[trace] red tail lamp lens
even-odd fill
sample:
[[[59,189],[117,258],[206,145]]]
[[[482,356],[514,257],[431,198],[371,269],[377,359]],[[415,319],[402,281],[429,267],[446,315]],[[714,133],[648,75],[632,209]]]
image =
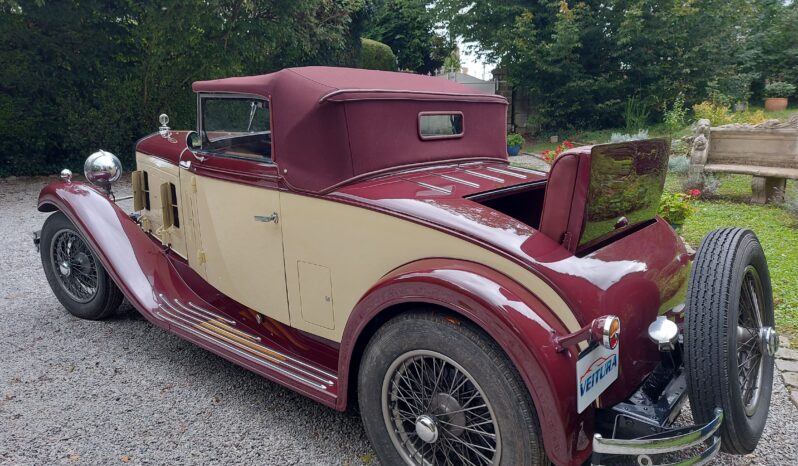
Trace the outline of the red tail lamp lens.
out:
[[[617,346],[620,333],[620,321],[618,317],[610,316],[604,322],[602,345],[609,349],[615,349]]]

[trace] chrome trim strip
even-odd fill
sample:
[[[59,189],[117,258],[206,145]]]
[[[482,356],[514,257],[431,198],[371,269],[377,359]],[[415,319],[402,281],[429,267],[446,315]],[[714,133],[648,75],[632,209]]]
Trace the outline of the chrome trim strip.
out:
[[[491,172],[506,174],[506,175],[522,179],[528,179],[528,176],[518,173],[514,173],[510,171],[505,170],[494,167],[486,167],[486,170],[493,171]]]
[[[252,345],[267,353],[264,353],[235,341],[207,327],[202,327],[213,333],[213,337],[227,344],[222,346],[232,345],[240,350],[252,355],[258,359],[262,360],[271,365],[279,365],[316,380],[324,384],[324,388],[334,385],[335,382],[303,369],[299,368],[280,360],[281,357],[285,357],[286,361],[293,361],[292,358],[288,358],[279,352],[260,344],[252,343]],[[179,311],[175,314],[171,312],[164,307],[160,306],[162,310],[174,319],[178,319],[183,325],[200,325],[207,322],[185,315],[179,315]],[[196,330],[205,335],[209,335],[191,326],[192,330]],[[291,372],[287,370],[283,369],[287,373]],[[273,355],[267,354],[272,353]]]
[[[197,330],[181,321],[179,317],[173,315],[162,306],[159,307],[167,314],[161,317],[160,313],[155,313],[161,318],[202,339],[226,349],[234,353],[251,361],[264,366],[272,370],[300,382],[321,390],[326,390],[329,386],[309,380],[285,369],[271,362],[246,351],[242,351],[239,347],[228,344],[212,336]]]
[[[471,187],[478,188],[481,186],[477,183],[472,182],[464,180],[451,176],[443,174],[439,174],[438,176],[447,180],[466,185]]]
[[[202,319],[209,319],[222,321],[224,323],[229,322],[236,323],[228,319],[219,317],[214,313],[203,309],[206,313],[214,316],[210,318],[183,305],[179,300],[175,299],[174,302],[187,311],[193,314],[185,317],[198,321],[196,323],[206,323],[229,333],[235,334],[251,340],[262,341],[260,337],[255,336],[241,330],[234,328],[230,330],[219,327],[208,321]],[[286,360],[323,375],[333,380],[337,381],[337,375],[327,370],[297,359],[274,349],[263,344],[253,343],[267,351],[273,353]],[[162,294],[159,294],[165,304],[171,308],[174,313],[186,315],[166,300]],[[198,307],[189,301],[189,305],[198,308]],[[334,384],[334,381],[327,380],[330,384]]]
[[[340,89],[327,93],[319,99],[319,103],[329,100],[338,95],[347,93],[360,94],[369,93],[392,94],[408,94],[437,96],[464,97],[478,101],[487,101],[508,102],[505,98],[499,95],[493,94],[465,93],[447,92],[395,89],[381,89],[377,88],[369,89],[348,88],[346,89]]]
[[[440,192],[448,194],[452,194],[452,190],[445,188],[433,185],[423,182],[417,181],[413,181],[416,183],[424,187]]]
[[[547,172],[543,170],[539,170],[522,167],[513,166],[509,164],[506,168],[509,170],[524,172],[540,175],[548,175],[548,172]]]
[[[658,438],[618,439],[603,438],[600,434],[594,434],[593,443],[593,452],[602,454],[623,455],[638,455],[659,454],[679,451],[693,447],[705,441],[717,431],[723,420],[723,414],[720,409],[716,409],[714,419],[703,426],[693,426],[673,430],[670,436]]]
[[[481,173],[466,169],[464,172],[476,177],[486,179],[500,183],[504,183],[507,181],[506,180],[486,174]]]

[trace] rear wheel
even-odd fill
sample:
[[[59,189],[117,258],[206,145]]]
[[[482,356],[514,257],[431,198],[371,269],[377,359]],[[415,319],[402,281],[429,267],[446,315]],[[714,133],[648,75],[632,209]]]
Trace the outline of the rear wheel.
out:
[[[47,218],[41,231],[40,251],[43,268],[48,282],[56,297],[67,310],[76,317],[92,320],[97,320],[109,316],[119,307],[123,298],[121,291],[115,285],[81,234],[63,213],[57,212]]]
[[[747,454],[754,450],[762,434],[767,418],[771,396],[774,369],[773,358],[778,342],[775,330],[771,284],[765,255],[754,233],[749,230],[734,228],[724,228],[712,232],[701,242],[690,278],[684,334],[685,366],[689,396],[694,417],[697,422],[703,423],[713,419],[715,407],[722,408],[725,418],[720,428],[723,450],[734,454]]]
[[[512,365],[497,345],[476,328],[433,314],[414,313],[400,316],[381,327],[369,342],[360,366],[358,386],[359,405],[367,434],[383,464],[432,465],[462,464],[469,465],[532,465],[547,464],[542,445],[537,417],[526,389]]]

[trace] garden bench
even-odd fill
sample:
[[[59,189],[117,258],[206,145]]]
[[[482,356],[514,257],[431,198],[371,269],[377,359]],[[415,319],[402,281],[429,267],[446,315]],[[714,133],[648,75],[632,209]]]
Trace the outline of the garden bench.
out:
[[[689,181],[691,185],[701,185],[705,173],[734,173],[752,175],[752,201],[756,203],[765,203],[769,201],[782,202],[787,179],[798,179],[798,113],[785,122],[773,120],[757,125],[728,125],[717,127],[710,127],[710,121],[705,119],[699,120],[690,154]]]

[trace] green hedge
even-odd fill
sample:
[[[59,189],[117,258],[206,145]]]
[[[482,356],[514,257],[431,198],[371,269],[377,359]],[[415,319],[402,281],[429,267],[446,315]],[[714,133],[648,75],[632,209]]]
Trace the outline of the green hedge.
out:
[[[397,67],[397,62],[396,57],[390,47],[383,43],[371,39],[361,38],[361,52],[360,59],[358,64],[360,68],[376,70],[392,71],[396,71]]]

